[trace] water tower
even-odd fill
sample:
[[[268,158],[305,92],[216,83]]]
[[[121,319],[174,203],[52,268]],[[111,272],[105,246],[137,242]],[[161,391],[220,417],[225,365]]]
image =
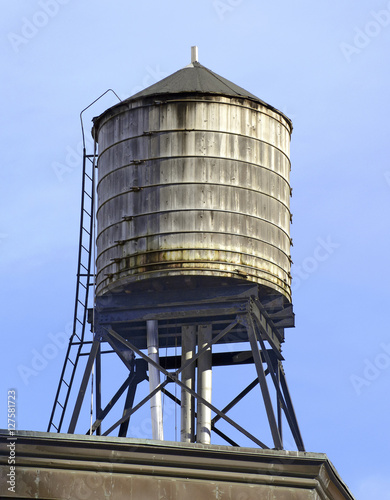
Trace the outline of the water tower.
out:
[[[236,434],[242,434],[258,447],[283,449],[282,421],[287,423],[299,451],[304,448],[284,374],[281,350],[285,328],[294,326],[291,295],[290,214],[289,151],[292,123],[284,114],[235,84],[209,70],[198,62],[197,49],[192,49],[192,63],[146,89],[111,107],[94,119],[92,132],[95,143],[95,153],[84,156],[84,180],[91,183],[90,193],[83,183],[83,203],[79,254],[86,252],[88,264],[79,266],[74,328],[48,429],[60,432],[80,355],[87,355],[88,359],[69,421],[68,432],[74,434],[93,365],[96,379],[96,413],[90,428],[91,433],[127,435],[129,419],[141,406],[150,405],[153,439],[164,440],[164,427],[161,394],[171,398],[180,409],[180,438],[181,442],[211,443],[213,432],[230,445],[238,445],[237,440],[218,428],[218,421],[226,421]],[[254,379],[222,409],[213,404],[213,374],[216,369],[249,364],[253,369]],[[229,411],[255,388],[263,402],[272,440],[269,444],[229,416]],[[113,350],[130,372],[106,406],[101,406],[101,355]],[[95,288],[95,304],[89,315],[94,340],[84,339],[88,293],[91,283]],[[97,195],[96,273],[92,272],[91,253],[95,183]],[[122,416],[108,428],[103,428],[106,416],[127,390]],[[171,392],[169,383],[179,388],[179,397]],[[175,354],[162,354],[175,347]],[[84,208],[90,202],[90,212]],[[85,172],[90,163],[91,173]]]

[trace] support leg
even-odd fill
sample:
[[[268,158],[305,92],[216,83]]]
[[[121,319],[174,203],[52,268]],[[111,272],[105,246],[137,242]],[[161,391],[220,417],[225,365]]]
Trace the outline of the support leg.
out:
[[[277,410],[278,428],[279,432],[282,442],[283,442],[282,418],[282,405],[281,401],[279,397],[277,397]],[[280,386],[280,372],[281,368],[279,360],[277,360],[276,363],[276,378],[278,386],[279,388]]]
[[[288,390],[286,381],[284,376],[283,369],[281,362],[279,360],[279,368],[280,382],[277,378],[274,366],[271,361],[268,353],[265,347],[260,331],[257,331],[258,335],[258,339],[267,364],[269,368],[270,374],[274,384],[277,395],[277,400],[284,412],[297,446],[300,451],[303,451],[303,443],[300,434],[296,418]],[[282,387],[283,392],[282,392],[280,387]]]
[[[296,417],[286,380],[283,369],[281,367],[280,372],[280,378],[281,386],[286,402],[287,408],[286,415],[288,411],[289,416],[290,415],[292,423],[290,425],[291,431],[293,435],[296,444],[299,451],[305,451],[304,445]]]
[[[253,357],[257,372],[259,382],[265,406],[268,419],[275,448],[278,449],[283,449],[283,447],[276,420],[268,387],[266,380],[259,349],[255,333],[253,322],[251,318],[247,318],[247,323],[248,335],[252,350]]]
[[[95,338],[93,342],[90,353],[85,370],[76,402],[69,427],[68,429],[68,433],[72,434],[74,433],[77,422],[86,390],[91,373],[93,364],[95,360],[100,344],[100,339]]]
[[[134,401],[137,384],[137,382],[134,376],[129,386],[128,391],[126,398],[124,410],[123,415],[128,410],[126,409],[132,408]],[[126,437],[130,419],[130,416],[128,419],[121,423],[118,436],[121,437]]]
[[[95,366],[96,370],[96,419],[99,414],[100,414],[101,410],[101,345],[99,345],[98,351],[97,353]],[[96,435],[100,436],[101,434],[101,427],[99,424],[99,426],[96,430]]]

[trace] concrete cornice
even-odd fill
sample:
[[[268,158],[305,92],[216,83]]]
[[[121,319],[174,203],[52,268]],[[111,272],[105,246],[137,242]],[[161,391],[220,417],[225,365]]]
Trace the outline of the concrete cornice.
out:
[[[290,451],[282,451],[212,445],[189,444],[124,438],[61,434],[25,431],[18,431],[16,438],[16,455],[17,463],[16,484],[20,495],[25,495],[29,492],[48,498],[68,498],[51,496],[50,483],[63,484],[70,492],[77,483],[76,479],[86,482],[91,473],[100,477],[99,484],[121,485],[125,483],[135,488],[139,481],[147,480],[150,487],[163,484],[170,490],[184,487],[189,482],[206,485],[214,484],[226,492],[238,487],[242,491],[265,487],[284,495],[288,491],[295,496],[276,496],[272,498],[293,498],[354,499],[325,454]],[[7,471],[8,431],[0,431],[0,461],[2,481],[0,488],[1,498],[7,498],[7,491],[4,487]],[[95,491],[90,498],[100,498]],[[36,496],[20,496],[20,498],[36,498]],[[305,496],[311,492],[318,496]],[[156,499],[160,493],[156,491]]]

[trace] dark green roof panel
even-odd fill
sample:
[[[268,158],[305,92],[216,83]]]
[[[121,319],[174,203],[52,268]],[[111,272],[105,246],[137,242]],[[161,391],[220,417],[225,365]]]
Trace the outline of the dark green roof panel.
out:
[[[202,65],[198,61],[193,63],[132,96],[128,100],[160,94],[177,93],[192,93],[215,94],[249,98],[263,103],[259,98],[230,81],[218,75]]]
[[[231,97],[250,99],[276,112],[287,120],[292,128],[291,120],[279,110],[263,101],[253,94],[223,77],[215,73],[199,63],[195,61],[167,77],[113,106],[105,111],[99,116],[93,119],[94,124],[94,128],[98,128],[100,120],[108,113],[113,112],[123,105],[139,99],[155,96],[174,94],[188,94],[219,95]]]

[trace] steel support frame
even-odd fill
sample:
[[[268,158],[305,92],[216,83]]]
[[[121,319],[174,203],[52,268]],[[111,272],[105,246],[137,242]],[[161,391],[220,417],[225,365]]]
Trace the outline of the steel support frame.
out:
[[[130,342],[121,337],[118,333],[111,329],[106,330],[108,334],[117,340],[121,342],[130,349],[134,350],[139,356],[159,370],[166,376],[166,379],[147,396],[135,407],[127,412],[114,424],[102,435],[108,435],[119,425],[153,397],[159,390],[163,389],[168,382],[173,381],[188,392],[200,403],[206,406],[230,424],[236,429],[262,448],[268,449],[268,447],[258,439],[237,423],[222,412],[209,402],[203,398],[196,392],[188,387],[178,379],[178,375],[189,365],[194,362],[203,354],[215,343],[219,340],[238,324],[238,320],[236,320],[218,334],[212,341],[205,344],[203,348],[199,350],[197,354],[174,372],[169,372],[163,367],[156,363]]]
[[[137,384],[145,380],[150,380],[146,373],[147,362],[143,359],[134,360],[134,364],[129,365],[128,360],[124,357],[122,352],[110,338],[106,338],[107,341],[126,366],[127,368],[131,369],[130,374],[103,410],[97,411],[97,418],[91,427],[85,434],[93,433],[95,430],[100,432],[100,426],[103,420],[108,414],[127,388],[128,390],[123,416],[128,417],[120,425],[119,437],[125,437],[129,421],[130,415],[136,411],[132,409]],[[100,352],[100,346],[95,355],[95,348],[93,345],[89,358],[79,392],[79,396],[76,402],[76,406],[72,420],[72,429],[76,425],[89,377],[91,373],[93,361],[97,363]],[[181,401],[164,388],[160,390],[177,404],[181,406]],[[230,441],[228,437],[216,428],[213,430],[228,442]],[[99,390],[97,391],[99,403],[95,406],[100,409],[100,404],[101,396]],[[99,366],[97,381],[100,380],[100,361]],[[134,366],[137,368],[134,374]],[[142,405],[136,405],[138,409]],[[148,399],[149,398],[145,398],[145,403]],[[194,415],[196,418],[196,411]]]
[[[92,427],[92,431],[100,432],[100,424],[128,386],[128,393],[122,417],[102,435],[107,435],[120,425],[119,435],[125,437],[130,416],[160,391],[164,393],[178,404],[182,403],[165,388],[168,383],[173,382],[180,386],[183,392],[187,393],[193,398],[213,411],[215,415],[211,422],[211,429],[229,443],[238,447],[236,442],[217,429],[215,425],[218,420],[223,419],[263,449],[268,447],[225,414],[242,399],[251,390],[258,384],[261,390],[273,440],[273,447],[277,449],[283,449],[282,428],[282,413],[283,411],[298,449],[304,452],[304,447],[292,403],[282,365],[283,358],[280,352],[280,334],[269,319],[260,302],[245,296],[245,304],[241,302],[236,319],[220,332],[194,356],[172,373],[158,363],[156,363],[129,340],[124,338],[109,325],[98,324],[99,336],[96,335],[91,350],[68,432],[74,432],[75,427],[93,362],[101,351],[95,342],[107,341],[130,371],[129,379],[119,389],[105,409],[97,413],[96,420]],[[179,380],[179,374],[193,363],[208,349],[219,341],[239,324],[245,328],[251,348],[251,353],[257,373],[257,378],[221,411],[205,400],[196,392],[190,389]],[[162,382],[133,408],[136,385],[141,381],[148,378],[146,374],[138,380],[131,379],[132,366],[118,347],[118,341],[139,356],[144,364],[148,363],[167,378]],[[270,393],[266,379],[267,374],[271,379],[276,393],[276,415],[273,409]],[[269,353],[264,345],[267,341],[271,348]],[[104,316],[106,322],[109,316]],[[265,362],[266,368],[262,367]]]

